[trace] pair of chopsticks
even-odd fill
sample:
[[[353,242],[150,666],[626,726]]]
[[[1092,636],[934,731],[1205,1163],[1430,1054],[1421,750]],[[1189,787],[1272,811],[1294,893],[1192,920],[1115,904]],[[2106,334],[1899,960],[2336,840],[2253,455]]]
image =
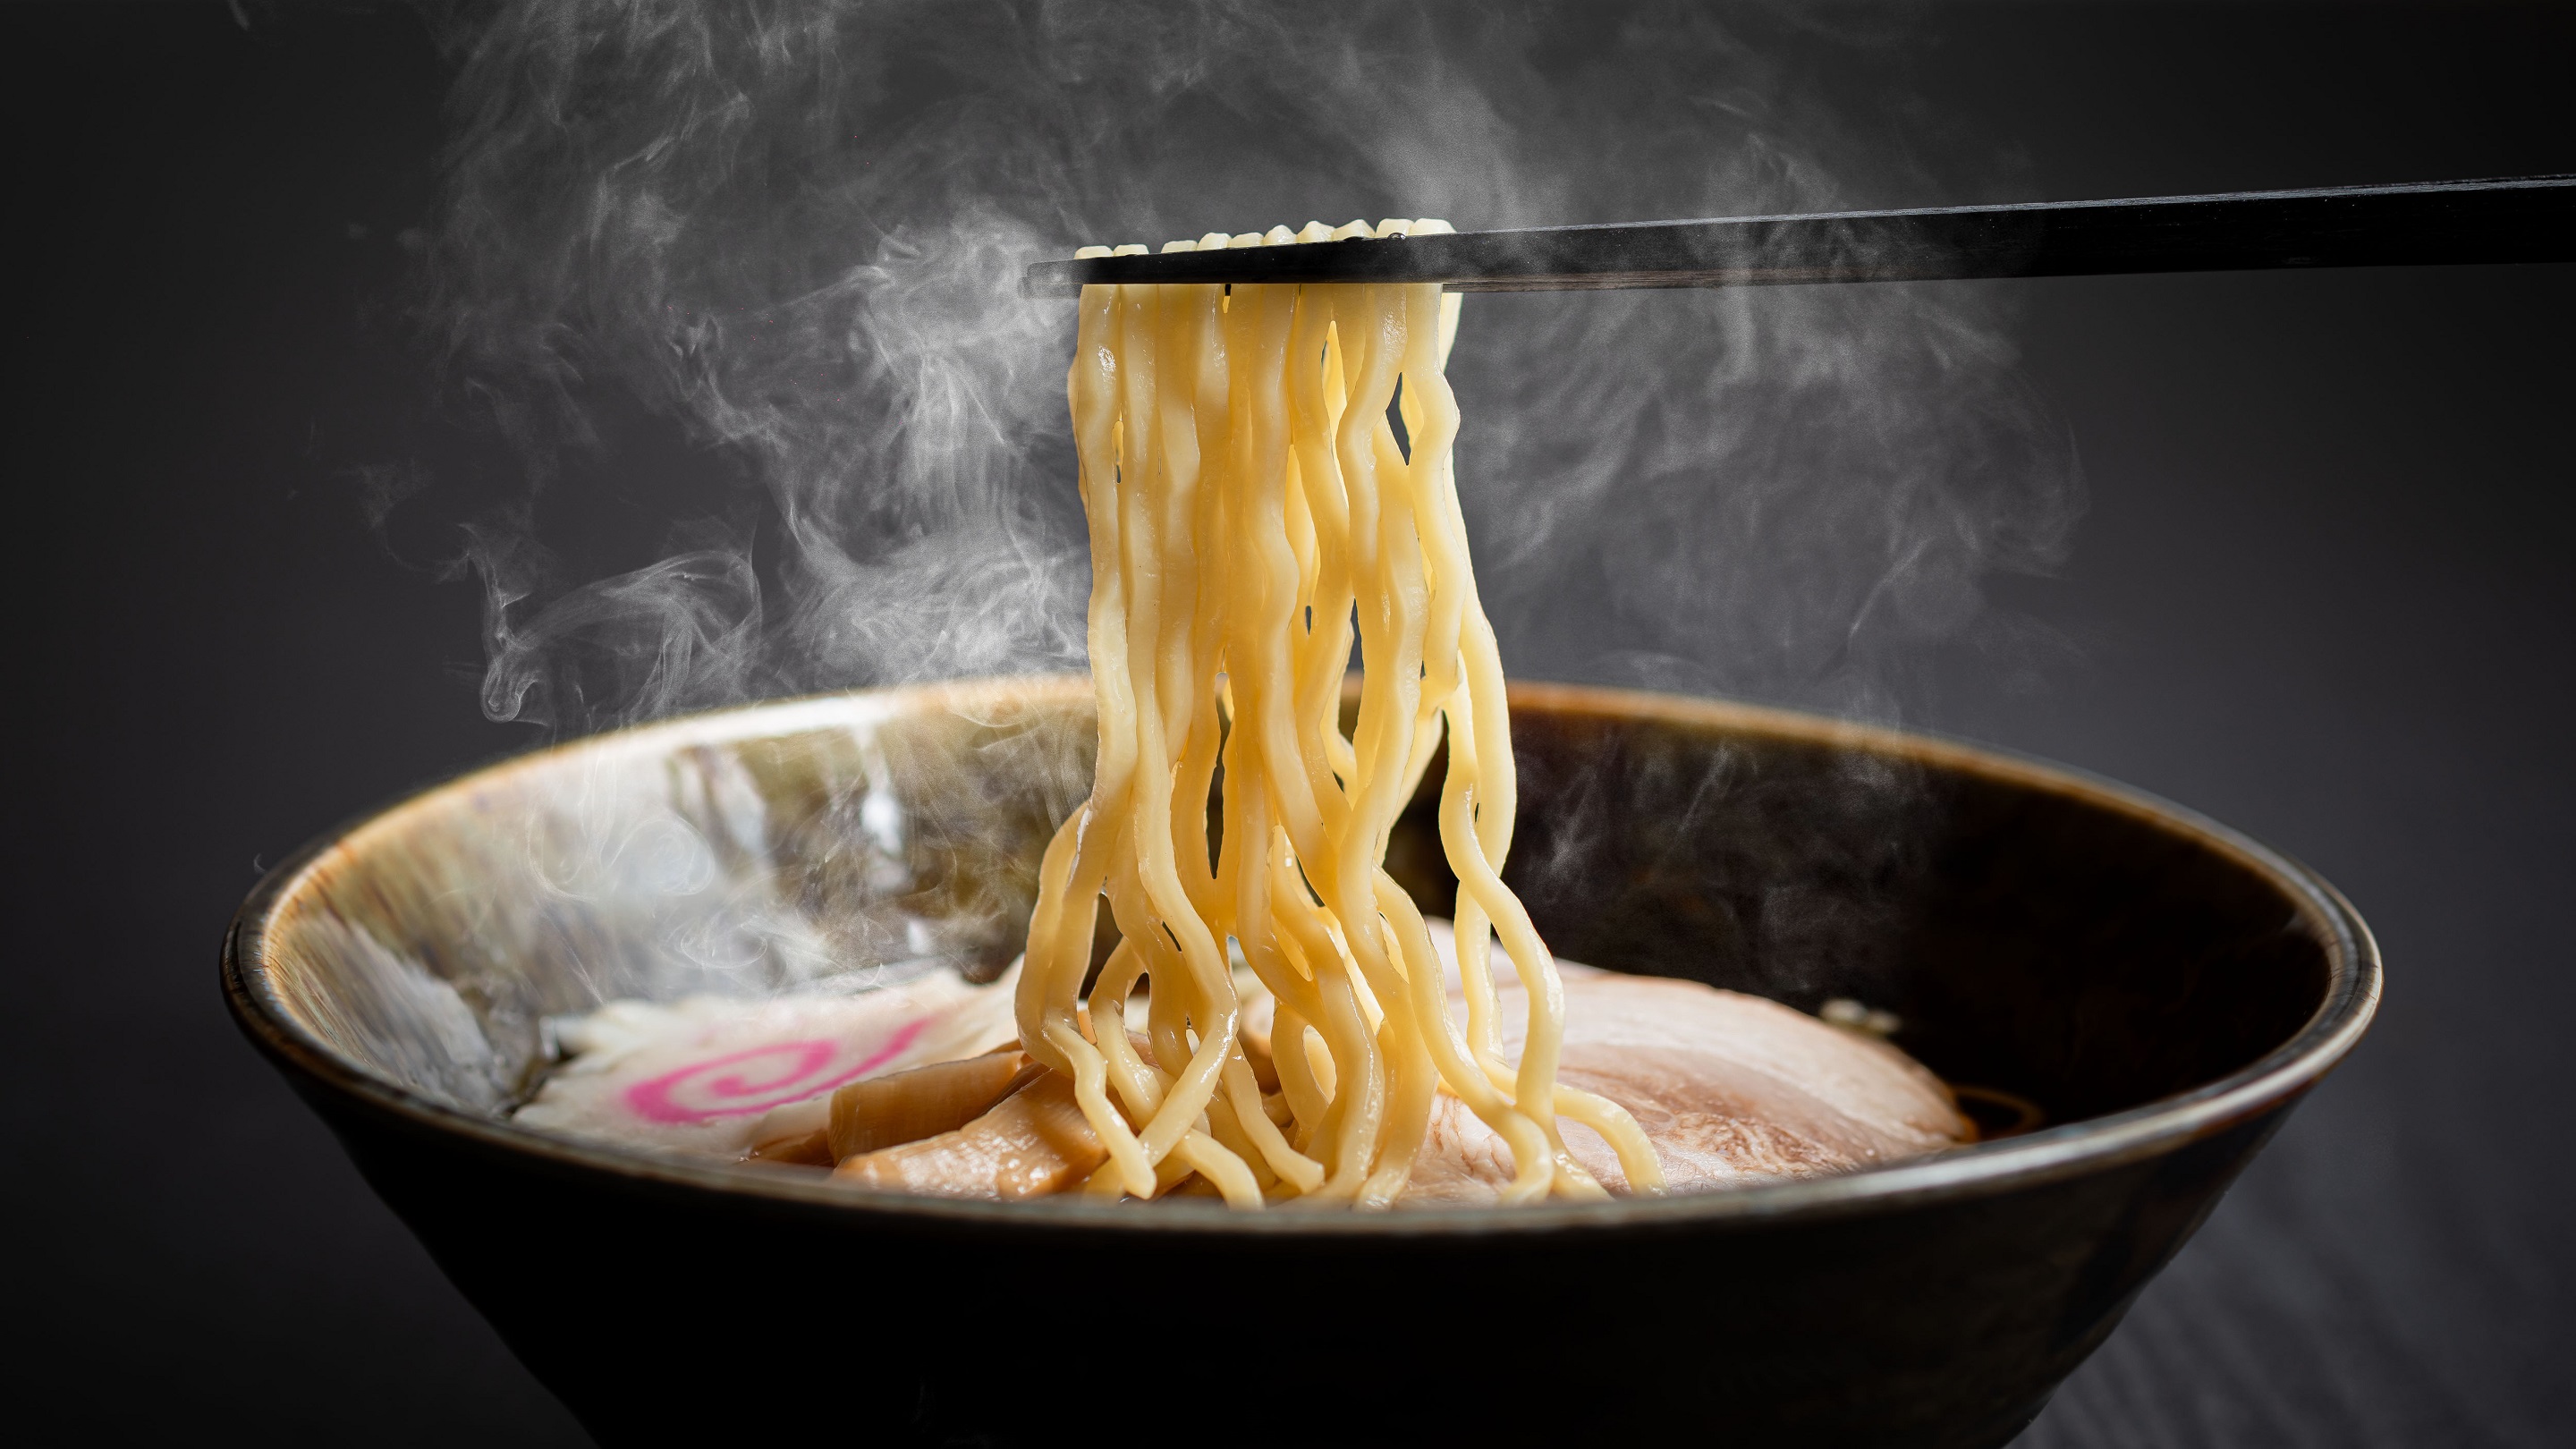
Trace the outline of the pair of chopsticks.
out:
[[[2450,263],[2553,262],[2576,259],[2576,175],[2151,198],[1563,226],[1047,261],[1028,266],[1022,290],[1032,296],[1077,296],[1084,285],[1168,283],[1436,282],[1456,292],[1696,287]]]

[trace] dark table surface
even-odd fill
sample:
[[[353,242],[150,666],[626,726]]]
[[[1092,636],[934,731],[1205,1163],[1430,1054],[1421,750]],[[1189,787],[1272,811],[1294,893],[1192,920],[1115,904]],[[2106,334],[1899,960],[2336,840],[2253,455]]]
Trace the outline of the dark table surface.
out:
[[[420,230],[434,226],[446,63],[419,17],[400,8],[216,5],[9,7],[0,18],[10,129],[8,497],[14,511],[10,1003],[0,1012],[13,1414],[113,1441],[260,1430],[279,1442],[578,1443],[581,1431],[492,1336],[222,1015],[213,970],[223,920],[266,862],[364,805],[528,740],[478,713],[479,595],[439,573],[449,542],[384,527],[385,461],[417,452],[430,370],[405,316]],[[1905,718],[2088,767],[2206,811],[2308,861],[2349,893],[2381,936],[2390,982],[2379,1028],[2299,1115],[2023,1441],[2038,1446],[2560,1444],[2576,1422],[2576,1250],[2562,1224],[2570,1197],[2576,775],[2563,744],[2576,676],[2576,465],[2576,268],[2459,269],[2062,280],[2008,284],[2019,369],[2080,455],[2090,505],[2055,576],[1993,584],[2025,668],[1935,668]],[[1923,175],[2004,176],[2019,196],[2111,196],[2576,170],[2576,12],[2565,7],[2076,5],[1752,12],[1823,94],[1902,84],[1909,121],[1885,134],[1934,158]],[[1584,673],[1569,631],[1527,628],[1511,644],[1526,673]],[[1984,200],[1935,190],[1856,204]]]

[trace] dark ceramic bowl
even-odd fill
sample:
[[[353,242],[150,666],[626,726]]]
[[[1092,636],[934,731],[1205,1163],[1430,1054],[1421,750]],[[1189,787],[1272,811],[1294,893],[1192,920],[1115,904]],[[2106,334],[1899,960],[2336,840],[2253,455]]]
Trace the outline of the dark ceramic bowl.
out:
[[[1121,1422],[1245,1442],[1578,1442],[1974,1446],[2007,1442],[2104,1336],[2298,1100],[2363,1034],[2377,1002],[2381,967],[2364,925],[2329,885],[2273,852],[2194,815],[2078,774],[1949,743],[1723,703],[1531,686],[1512,699],[1523,789],[1511,877],[1561,956],[1765,993],[1808,1009],[1847,996],[1898,1014],[1900,1043],[1949,1080],[2027,1097],[2047,1114],[2041,1130],[1875,1171],[1657,1201],[1393,1215],[1230,1214],[1216,1205],[981,1204],[867,1195],[771,1169],[653,1159],[533,1134],[502,1119],[541,1071],[539,1018],[621,996],[762,992],[812,974],[934,954],[995,971],[1018,949],[1042,841],[1088,786],[1091,722],[1083,683],[1015,681],[855,694],[676,720],[515,759],[422,794],[282,864],[246,903],[225,945],[223,983],[235,1016],[526,1364],[607,1444],[796,1431],[844,1442],[1071,1442]],[[1409,888],[1447,909],[1433,820],[1420,810],[1389,856]]]

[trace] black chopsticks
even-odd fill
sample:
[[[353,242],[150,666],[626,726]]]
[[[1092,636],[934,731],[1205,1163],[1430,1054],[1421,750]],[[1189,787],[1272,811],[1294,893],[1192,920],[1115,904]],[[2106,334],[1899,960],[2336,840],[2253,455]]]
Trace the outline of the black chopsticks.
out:
[[[1028,267],[1022,289],[1031,296],[1075,296],[1085,284],[1344,282],[1439,282],[1450,292],[1696,287],[2443,263],[2546,262],[2576,260],[2576,175],[2485,180],[2081,202],[2065,202],[1550,227],[1048,261]]]

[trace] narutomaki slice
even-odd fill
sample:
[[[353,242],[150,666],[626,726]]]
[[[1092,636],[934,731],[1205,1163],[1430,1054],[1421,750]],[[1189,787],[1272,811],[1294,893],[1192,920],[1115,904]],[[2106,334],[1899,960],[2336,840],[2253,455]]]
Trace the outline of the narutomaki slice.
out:
[[[620,1146],[738,1158],[757,1147],[765,1160],[779,1160],[771,1145],[824,1127],[820,1108],[834,1090],[848,1083],[992,1050],[1015,1037],[1010,979],[979,987],[946,968],[900,985],[856,994],[813,992],[762,999],[694,997],[673,1003],[614,1001],[584,1016],[555,1019],[550,1028],[568,1056],[513,1119],[522,1125]]]

